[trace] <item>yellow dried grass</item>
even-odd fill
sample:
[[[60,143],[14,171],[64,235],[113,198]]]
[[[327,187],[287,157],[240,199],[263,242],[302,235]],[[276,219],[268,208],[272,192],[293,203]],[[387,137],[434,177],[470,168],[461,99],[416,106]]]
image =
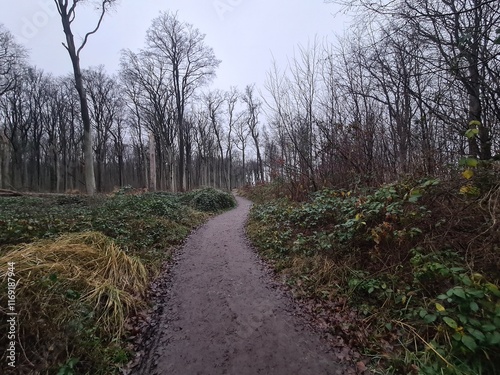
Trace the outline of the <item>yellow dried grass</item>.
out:
[[[127,255],[109,238],[97,231],[63,235],[55,240],[44,240],[14,247],[6,254],[0,258],[0,264],[15,263],[16,277],[19,281],[16,293],[18,297],[18,307],[29,320],[43,317],[56,320],[55,324],[71,320],[73,314],[69,311],[65,315],[65,306],[52,306],[54,302],[61,304],[66,301],[61,296],[61,290],[73,290],[77,292],[79,302],[91,307],[95,313],[95,318],[100,330],[113,338],[117,338],[123,333],[124,321],[131,311],[142,306],[142,296],[147,286],[148,280],[147,271],[139,259]],[[52,274],[57,278],[58,288],[40,287],[41,283],[49,279]],[[46,311],[30,312],[30,304],[43,307]],[[7,275],[3,274],[0,279],[5,281]]]

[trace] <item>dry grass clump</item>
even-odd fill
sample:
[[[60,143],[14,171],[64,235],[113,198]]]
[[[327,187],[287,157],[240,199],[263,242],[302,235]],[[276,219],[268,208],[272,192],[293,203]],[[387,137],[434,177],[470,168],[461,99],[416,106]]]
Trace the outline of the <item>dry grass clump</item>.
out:
[[[13,247],[0,259],[0,264],[5,265],[9,262],[15,262],[15,277],[18,282],[16,293],[16,309],[18,313],[19,329],[18,341],[24,352],[19,361],[38,370],[42,368],[52,369],[62,365],[57,361],[76,356],[84,366],[85,356],[104,352],[96,347],[105,347],[110,343],[119,339],[124,331],[124,322],[128,315],[143,305],[141,297],[145,292],[148,282],[148,273],[140,260],[129,256],[117,247],[113,240],[96,231],[64,235],[54,240],[45,240]],[[0,306],[7,307],[7,302],[3,293],[0,297]],[[8,281],[3,268],[0,281],[3,285]],[[0,324],[1,332],[8,332],[5,328],[3,320]],[[4,336],[0,336],[0,344],[7,340]],[[89,363],[95,359],[88,359]]]

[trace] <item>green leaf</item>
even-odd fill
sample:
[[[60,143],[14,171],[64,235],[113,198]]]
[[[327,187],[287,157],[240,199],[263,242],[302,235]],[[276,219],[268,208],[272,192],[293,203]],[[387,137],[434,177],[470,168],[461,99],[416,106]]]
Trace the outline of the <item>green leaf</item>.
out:
[[[469,322],[472,326],[480,328],[482,326],[480,322],[476,319],[472,318],[471,319],[470,315],[468,320]]]
[[[498,331],[494,331],[490,337],[489,336],[488,343],[491,345],[496,345],[500,343],[500,334]]]
[[[464,291],[461,287],[457,287],[452,289],[453,290],[453,294],[460,298],[465,299],[466,299],[466,296]]]
[[[480,342],[484,342],[486,339],[485,335],[480,331],[476,329],[469,327],[467,327],[467,331],[477,340]]]
[[[479,162],[478,161],[476,158],[472,158],[464,157],[459,160],[459,166],[464,166],[473,167],[473,168],[477,167]]]
[[[470,278],[466,275],[462,275],[460,276],[460,280],[464,285],[469,286],[473,285],[472,284],[472,282]],[[455,269],[451,268],[452,271]]]
[[[477,298],[484,298],[484,292],[482,290],[472,289],[468,288],[466,293]]]
[[[69,365],[71,369],[73,369],[75,365],[79,362],[79,358],[72,358],[68,361],[68,365]]]
[[[482,330],[485,332],[490,332],[495,331],[496,327],[496,326],[490,323],[485,323],[487,324],[482,325]]]
[[[428,324],[433,323],[437,318],[438,317],[434,314],[429,314],[424,317],[424,321]]]
[[[468,323],[468,319],[465,315],[461,314],[457,314],[457,316],[461,323],[464,325]]]
[[[422,196],[412,196],[408,198],[408,202],[411,203],[417,203],[419,199]]]
[[[469,129],[465,132],[465,136],[469,139],[475,138],[478,135],[479,131],[478,129]]]
[[[485,285],[487,289],[497,297],[500,297],[500,291],[498,287],[494,284],[490,283],[486,283]]]
[[[479,307],[477,303],[473,301],[473,302],[470,303],[470,307],[471,311],[476,312],[479,310]]]
[[[467,158],[466,161],[466,165],[470,167],[474,167],[473,168],[477,167],[479,162],[478,161],[476,158]]]
[[[422,196],[422,194],[420,190],[416,189],[412,189],[410,193],[410,198],[409,196],[408,202],[413,203],[417,203],[417,202]]]
[[[461,341],[469,350],[474,351],[477,349],[477,345],[474,339],[471,337],[467,335],[463,335],[461,339]]]
[[[427,179],[422,185],[423,187],[434,186],[439,185],[440,181],[439,179]]]
[[[443,317],[443,321],[450,327],[457,330],[458,326],[456,322],[456,321],[449,317]]]
[[[469,126],[472,128],[473,128],[477,127],[481,125],[481,122],[477,120],[473,120],[469,122]]]

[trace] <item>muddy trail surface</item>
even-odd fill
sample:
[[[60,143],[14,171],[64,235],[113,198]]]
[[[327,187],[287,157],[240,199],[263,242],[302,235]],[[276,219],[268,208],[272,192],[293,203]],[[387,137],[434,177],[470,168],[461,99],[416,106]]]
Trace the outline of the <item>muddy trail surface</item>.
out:
[[[163,309],[152,335],[148,340],[149,347],[141,363],[131,374],[138,375],[172,374],[179,375],[216,375],[220,374],[237,375],[299,375],[346,374],[345,370],[318,335],[311,331],[294,312],[295,308],[289,296],[272,280],[272,276],[249,245],[245,237],[244,226],[251,203],[245,199],[237,197],[238,207],[212,219],[192,234],[176,257],[176,261],[170,272],[167,292],[163,302]]]

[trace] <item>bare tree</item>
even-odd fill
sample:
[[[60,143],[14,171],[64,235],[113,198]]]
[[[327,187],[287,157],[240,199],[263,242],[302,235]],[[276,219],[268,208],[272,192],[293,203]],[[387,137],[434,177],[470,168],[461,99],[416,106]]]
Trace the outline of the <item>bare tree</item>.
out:
[[[83,0],[54,0],[58,11],[60,15],[64,33],[66,38],[66,43],[63,44],[69,54],[72,64],[76,89],[79,95],[82,120],[84,131],[84,138],[83,143],[85,159],[85,180],[87,193],[91,195],[95,194],[96,186],[93,159],[93,145],[91,121],[89,111],[86,92],[80,65],[80,56],[81,52],[87,43],[89,37],[97,32],[108,9],[117,0],[101,0],[96,5],[100,12],[99,18],[95,27],[92,31],[86,33],[81,44],[77,47],[72,29],[73,23],[76,18],[76,8],[80,5],[87,2]]]
[[[235,126],[239,119],[239,118],[235,113],[235,107],[239,99],[239,93],[236,87],[231,87],[229,91],[226,93],[225,98],[227,107],[226,110],[228,118],[227,121],[227,132],[226,136],[227,140],[226,145],[226,155],[225,155],[227,162],[227,189],[230,190],[232,189],[232,176],[233,148],[233,134]]]
[[[130,51],[124,51],[122,55],[122,70],[121,74],[125,90],[129,100],[132,111],[137,121],[137,128],[140,132],[143,125],[155,136],[148,139],[156,143],[154,148],[158,161],[157,165],[160,183],[165,187],[175,190],[175,172],[174,168],[175,160],[175,140],[178,134],[178,130],[174,125],[174,98],[168,63],[162,59],[158,59],[152,54],[146,51],[142,51],[136,54]],[[156,181],[150,181],[149,186],[157,185]]]
[[[23,157],[27,153],[31,129],[31,123],[29,120],[29,106],[27,98],[26,80],[22,80],[15,85],[13,89],[9,91],[1,97],[0,105],[4,127],[4,134],[9,143],[9,166],[6,170],[10,173],[5,180],[4,178],[5,183],[13,187],[24,187],[27,179],[25,165],[23,162]]]
[[[336,2],[348,7],[357,7],[372,14],[379,16],[381,22],[400,20],[406,29],[422,42],[430,53],[425,57],[429,69],[440,71],[441,75],[460,82],[462,94],[467,97],[467,112],[461,130],[462,134],[468,127],[477,128],[478,138],[473,137],[469,138],[469,153],[482,159],[490,159],[492,155],[492,136],[499,119],[493,114],[499,110],[498,101],[498,59],[500,55],[500,47],[495,43],[497,36],[496,31],[500,21],[500,10],[497,0],[401,0],[397,1],[333,0],[327,2]],[[489,105],[492,116],[485,116],[485,110]]]
[[[217,186],[224,186],[225,176],[224,160],[223,131],[221,120],[223,110],[223,106],[225,99],[223,93],[219,90],[215,90],[204,95],[203,99],[205,103],[211,126],[211,130],[215,136],[217,143],[218,154],[217,177]]]
[[[21,72],[20,70],[25,63],[26,53],[24,48],[15,42],[13,35],[0,24],[0,96],[1,96],[13,88],[17,78]]]
[[[209,82],[215,75],[215,70],[221,62],[215,58],[212,48],[208,47],[204,41],[205,35],[191,25],[180,21],[176,14],[167,12],[154,19],[151,27],[147,33],[147,41],[149,49],[157,58],[168,62],[171,76],[176,110],[176,119],[178,127],[178,142],[179,154],[178,177],[178,188],[182,191],[187,187],[186,168],[186,146],[184,117],[187,103],[197,88]]]
[[[117,80],[113,77],[107,75],[103,65],[83,71],[84,81],[86,84],[87,99],[89,103],[89,111],[95,134],[94,141],[94,149],[96,157],[97,175],[97,191],[100,192],[104,191],[104,185],[106,164],[109,159],[108,155],[110,148],[110,140],[112,137],[112,129],[119,115],[120,105],[120,95]]]
[[[22,68],[25,63],[26,52],[20,45],[15,42],[13,35],[0,24],[0,98],[8,92],[14,89],[21,73],[22,75]],[[9,163],[11,151],[11,145],[5,131],[4,127],[0,126],[0,188],[6,187],[10,184],[9,175]]]
[[[259,116],[261,112],[262,103],[259,99],[255,97],[254,90],[254,85],[247,85],[245,88],[244,93],[242,97],[242,101],[246,104],[247,113],[246,114],[247,118],[246,119],[248,128],[253,141],[256,152],[257,160],[258,175],[258,179],[262,182],[264,181],[264,171],[260,148],[260,143],[259,120]]]
[[[192,109],[192,120],[195,126],[194,137],[194,143],[196,148],[195,153],[195,173],[198,186],[210,186],[213,179],[215,185],[215,178],[212,179],[210,172],[212,166],[211,163],[215,159],[216,149],[216,141],[211,131],[211,122],[207,110],[203,104],[199,103],[196,109]]]

